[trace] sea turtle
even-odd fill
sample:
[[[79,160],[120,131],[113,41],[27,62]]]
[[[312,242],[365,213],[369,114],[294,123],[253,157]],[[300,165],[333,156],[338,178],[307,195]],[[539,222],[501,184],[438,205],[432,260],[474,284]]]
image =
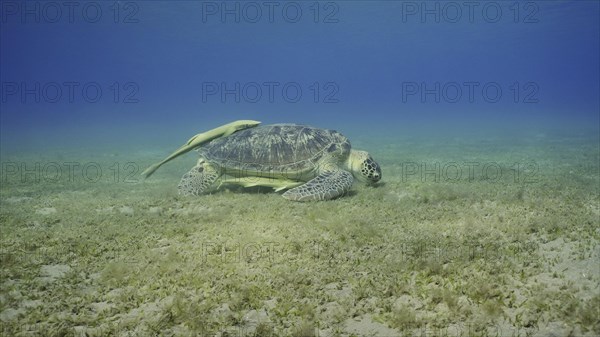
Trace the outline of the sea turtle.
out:
[[[201,157],[195,166],[183,176],[178,186],[179,193],[183,195],[198,195],[218,189],[222,184],[237,184],[245,187],[258,186],[272,187],[277,191],[288,189],[282,196],[287,199],[297,201],[326,200],[335,198],[347,192],[352,185],[354,178],[367,183],[374,183],[380,180],[382,176],[380,167],[366,151],[352,150],[349,140],[337,131],[324,129],[304,125],[288,124],[258,125],[240,121],[229,124],[238,125],[236,131],[206,141],[202,135],[210,133],[214,135],[213,130],[195,137],[197,143],[202,143],[197,149]],[[181,154],[176,151],[165,162]]]

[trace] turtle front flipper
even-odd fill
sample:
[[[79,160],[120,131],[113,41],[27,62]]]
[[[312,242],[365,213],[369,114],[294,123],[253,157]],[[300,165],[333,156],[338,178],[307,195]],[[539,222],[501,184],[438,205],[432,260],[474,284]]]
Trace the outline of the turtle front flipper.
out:
[[[202,160],[200,160],[197,165],[193,167],[190,171],[183,176],[178,186],[178,191],[180,195],[188,196],[191,195],[200,195],[209,192],[215,188],[215,183],[221,174],[217,167]]]
[[[348,191],[351,187],[353,182],[353,177],[350,172],[339,169],[337,170],[325,171],[303,185],[293,188],[285,192],[282,196],[288,200],[299,201],[316,201],[333,199],[342,195]]]

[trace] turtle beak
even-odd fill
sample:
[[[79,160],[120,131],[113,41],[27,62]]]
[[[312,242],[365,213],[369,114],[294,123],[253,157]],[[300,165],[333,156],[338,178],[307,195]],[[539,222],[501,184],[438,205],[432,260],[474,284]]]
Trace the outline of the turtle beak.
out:
[[[378,167],[376,172],[373,175],[372,179],[373,183],[375,183],[381,180],[382,176],[381,171]]]
[[[375,170],[370,176],[370,183],[373,184],[374,184],[381,180],[382,176],[382,173],[380,168],[378,164],[374,164],[376,165]]]
[[[369,156],[369,158],[365,161],[364,166],[364,167],[366,171],[366,175],[367,179],[370,184],[373,184],[377,182],[382,178],[382,174],[380,166]]]

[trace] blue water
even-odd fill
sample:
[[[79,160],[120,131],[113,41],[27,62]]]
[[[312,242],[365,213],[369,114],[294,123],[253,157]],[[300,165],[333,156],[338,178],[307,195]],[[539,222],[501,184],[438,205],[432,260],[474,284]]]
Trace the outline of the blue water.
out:
[[[469,130],[504,133],[513,130],[564,129],[576,133],[585,128],[597,135],[599,120],[599,7],[598,1],[478,2],[402,2],[398,1],[278,2],[194,2],[190,1],[86,2],[69,5],[59,2],[2,2],[1,56],[2,106],[0,118],[1,146],[3,153],[57,147],[130,146],[134,148],[178,145],[190,135],[235,119],[304,123],[371,134],[406,132],[459,134]]]

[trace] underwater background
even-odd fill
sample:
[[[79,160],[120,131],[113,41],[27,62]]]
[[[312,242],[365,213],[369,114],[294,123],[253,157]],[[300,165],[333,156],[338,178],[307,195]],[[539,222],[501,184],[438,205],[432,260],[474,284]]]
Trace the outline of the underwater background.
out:
[[[596,1],[94,1],[86,2],[4,1],[0,4],[0,220],[2,271],[0,282],[0,320],[3,336],[293,336],[514,335],[600,335],[600,196],[600,3]],[[195,151],[165,165],[146,181],[139,174],[149,165],[160,160],[196,134],[242,118],[268,123],[296,123],[337,130],[349,138],[354,148],[368,151],[382,167],[383,179],[376,187],[356,185],[348,196],[322,203],[292,203],[266,188],[245,190],[233,187],[197,198],[177,196],[177,183],[198,159]]]
[[[467,6],[458,2],[300,2],[251,3],[233,2],[149,2],[82,3],[77,6],[49,6],[43,2],[3,4],[2,67],[3,94],[2,133],[3,151],[31,149],[54,145],[67,146],[77,140],[76,148],[109,143],[113,147],[134,146],[138,148],[178,144],[190,134],[236,119],[256,119],[265,122],[294,122],[334,128],[359,126],[358,132],[402,134],[417,130],[426,137],[441,132],[459,134],[485,129],[501,135],[512,130],[583,128],[598,130],[598,5],[597,1],[477,2]]]

